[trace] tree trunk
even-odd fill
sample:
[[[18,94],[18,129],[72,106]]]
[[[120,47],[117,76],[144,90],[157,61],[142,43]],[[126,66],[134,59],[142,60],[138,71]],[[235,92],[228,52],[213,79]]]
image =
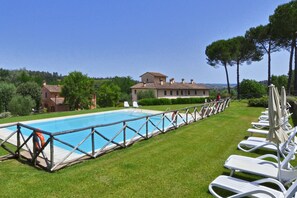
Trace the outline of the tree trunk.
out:
[[[227,67],[227,63],[225,63],[224,66],[227,80],[228,94],[231,96],[230,86],[229,81],[228,72]]]
[[[295,63],[294,76],[295,80],[294,78],[294,95],[297,96],[297,58],[296,43],[296,36],[295,38],[294,41],[295,39],[294,45],[295,55],[294,59],[295,57],[294,61]]]
[[[292,73],[293,61],[294,47],[295,39],[293,38],[291,45],[290,55],[289,64],[288,80],[287,90],[287,94],[290,95],[291,95],[291,91],[290,87],[291,89],[292,77]]]
[[[268,53],[267,51],[268,57],[268,82],[267,80],[268,86],[271,84],[271,42],[269,42]]]
[[[240,84],[239,79],[240,81],[239,76],[239,67],[240,65],[238,61],[237,62],[237,98],[239,101],[240,97]]]

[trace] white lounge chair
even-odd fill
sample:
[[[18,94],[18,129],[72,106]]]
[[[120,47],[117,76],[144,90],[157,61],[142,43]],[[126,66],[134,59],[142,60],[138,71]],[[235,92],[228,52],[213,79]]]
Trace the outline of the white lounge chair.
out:
[[[297,182],[296,182],[290,186],[288,190],[287,191],[283,184],[276,180],[271,178],[266,178],[250,182],[229,176],[221,175],[211,182],[209,186],[209,190],[212,195],[216,197],[222,197],[214,190],[218,188],[231,192],[233,192],[235,195],[229,197],[250,197],[269,198],[273,197],[278,198],[291,198],[295,196],[296,197],[297,186]],[[277,190],[263,185],[261,184],[268,183],[273,184],[278,186],[280,190]]]
[[[252,152],[259,149],[265,149],[275,151],[277,151],[277,145],[274,143],[266,140],[266,138],[254,137],[250,137],[246,140],[244,140],[239,143],[237,147],[241,150],[245,152]],[[297,127],[296,127],[293,129],[288,131],[287,133],[289,134],[289,138],[286,142],[279,145],[279,148],[281,152],[283,155],[288,152],[287,151],[286,148],[287,148],[292,144],[294,144],[294,139],[296,135],[297,131]]]
[[[296,150],[296,146],[292,146],[290,152],[286,156],[283,161],[280,161],[280,167],[278,167],[278,160],[279,160],[277,156],[271,154],[267,154],[256,158],[249,157],[238,155],[231,155],[226,161],[224,165],[227,168],[231,170],[231,177],[235,171],[238,171],[266,177],[277,179],[283,183],[289,183],[293,180],[297,178],[297,170],[293,169],[289,162],[294,156]],[[269,161],[264,159],[268,158],[276,160],[276,162]]]
[[[124,106],[125,108],[129,108],[130,106],[128,102],[126,101],[124,101]]]
[[[139,108],[139,106],[137,102],[138,101],[133,101],[133,107],[135,108]]]

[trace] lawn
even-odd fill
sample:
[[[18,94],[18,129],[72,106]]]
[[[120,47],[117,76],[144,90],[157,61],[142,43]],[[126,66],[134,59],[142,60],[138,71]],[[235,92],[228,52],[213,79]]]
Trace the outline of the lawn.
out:
[[[223,167],[224,162],[230,154],[240,154],[252,156],[258,156],[261,152],[257,153],[247,154],[236,149],[238,142],[248,135],[246,129],[250,127],[250,122],[256,120],[263,108],[257,108],[247,107],[246,102],[232,102],[230,107],[220,114],[208,118],[147,140],[139,142],[130,147],[112,152],[96,159],[89,160],[79,164],[51,173],[39,170],[27,164],[23,164],[13,159],[0,162],[0,196],[3,197],[211,197],[208,191],[208,186],[211,181],[221,174],[229,174],[229,171]],[[180,108],[183,106],[156,106],[144,108],[160,110]],[[254,179],[257,177],[242,175],[246,179]],[[3,149],[0,149],[0,154],[4,153]]]

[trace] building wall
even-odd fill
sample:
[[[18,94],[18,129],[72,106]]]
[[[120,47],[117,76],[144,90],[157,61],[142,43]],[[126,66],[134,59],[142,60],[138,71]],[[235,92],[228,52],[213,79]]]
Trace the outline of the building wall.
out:
[[[180,98],[199,97],[209,97],[209,90],[175,90],[166,89],[162,90],[154,90],[155,96],[157,98],[168,98],[172,99],[176,98]],[[140,91],[145,91],[149,89],[132,89],[132,101],[137,101],[137,93]],[[166,90],[166,94],[165,96],[165,92]]]
[[[149,83],[160,83],[161,80],[163,80],[163,82],[166,82],[166,77],[156,77],[148,73],[146,74],[144,74],[141,79],[142,82]]]
[[[175,90],[165,89],[163,90],[158,90],[157,97],[160,98],[180,98],[197,97],[209,97],[209,90]]]

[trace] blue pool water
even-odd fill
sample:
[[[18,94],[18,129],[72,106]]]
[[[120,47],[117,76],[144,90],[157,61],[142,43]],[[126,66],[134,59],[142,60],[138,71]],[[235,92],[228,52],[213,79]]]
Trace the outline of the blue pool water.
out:
[[[97,114],[87,115],[76,117],[62,119],[58,119],[45,121],[32,122],[26,125],[46,131],[53,133],[57,132],[70,130],[93,126],[103,124],[113,123],[115,122],[137,118],[150,115],[150,114],[138,112],[126,111],[119,111],[117,112],[113,112]],[[98,133],[109,139],[114,138],[114,141],[118,143],[122,143],[124,139],[124,134],[122,131],[116,138],[115,136],[123,127],[123,121],[121,123],[109,126],[95,128]],[[91,129],[81,131],[67,134],[55,136],[57,138],[74,146],[78,145],[82,140],[86,138],[89,133],[90,135]],[[146,132],[146,126],[142,126],[145,122],[145,118],[126,122],[128,126],[132,128],[140,133],[145,136]],[[108,142],[101,137],[95,133],[95,146],[96,150],[100,149]],[[91,135],[79,148],[86,152],[92,152],[92,146]],[[163,123],[161,120],[161,116],[154,116],[149,119],[162,130]],[[126,141],[128,142],[131,138],[140,137],[140,135],[135,135],[134,131],[126,127]],[[54,141],[54,145],[62,148],[68,150],[72,150],[72,148],[58,141]],[[28,137],[32,132],[32,130],[21,128],[22,133]],[[153,124],[149,123],[148,126],[148,131],[151,133],[157,130]],[[164,124],[165,128],[172,126],[169,120],[165,119]],[[10,130],[15,130],[15,127],[11,127]],[[46,140],[49,136],[44,135]],[[82,152],[76,151],[79,155]]]

